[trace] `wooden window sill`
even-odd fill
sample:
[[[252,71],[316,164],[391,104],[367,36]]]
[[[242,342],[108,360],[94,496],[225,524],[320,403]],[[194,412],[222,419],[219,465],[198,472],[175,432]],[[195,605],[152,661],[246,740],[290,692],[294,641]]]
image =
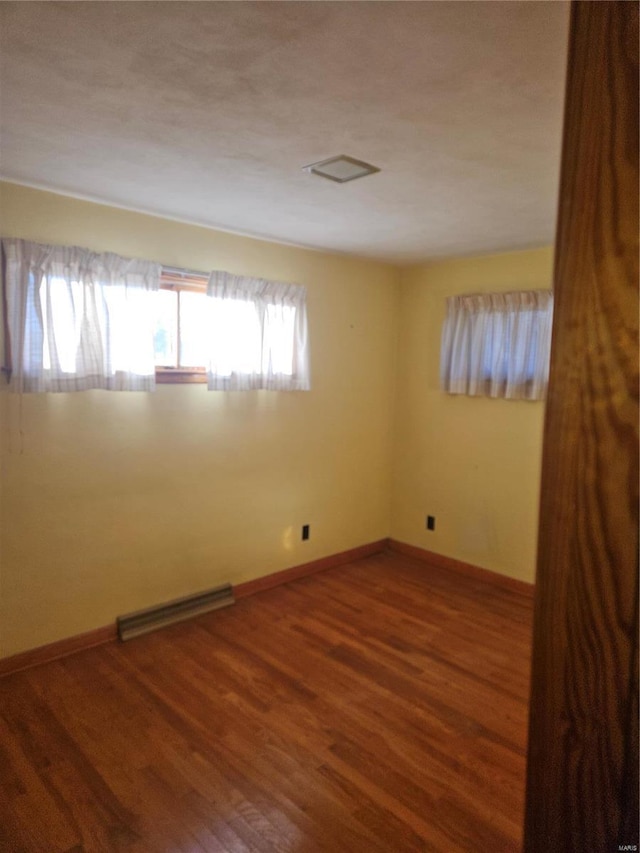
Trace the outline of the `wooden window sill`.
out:
[[[160,368],[156,370],[156,384],[207,384],[207,379],[206,373],[203,368],[197,369]]]

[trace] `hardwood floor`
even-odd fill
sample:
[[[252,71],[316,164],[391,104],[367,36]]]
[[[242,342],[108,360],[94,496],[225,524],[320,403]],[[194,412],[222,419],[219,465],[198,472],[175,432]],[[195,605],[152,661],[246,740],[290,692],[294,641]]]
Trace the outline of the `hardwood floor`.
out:
[[[243,599],[231,607],[121,645],[113,643],[0,679],[0,851],[143,851],[147,853],[178,851],[333,851],[426,851],[496,853],[521,850],[532,602],[529,596],[430,566],[387,552]]]

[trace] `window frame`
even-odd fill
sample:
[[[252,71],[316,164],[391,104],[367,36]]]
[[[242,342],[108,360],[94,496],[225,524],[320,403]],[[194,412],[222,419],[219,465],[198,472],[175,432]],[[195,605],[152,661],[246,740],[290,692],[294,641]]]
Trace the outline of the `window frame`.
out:
[[[184,273],[163,268],[161,273],[159,289],[178,293],[183,292],[194,292],[206,296],[207,290],[208,276],[185,271]],[[205,366],[172,367],[173,366],[155,366],[156,384],[207,384],[207,370]],[[178,353],[180,344],[179,338],[180,330],[180,304],[178,298],[178,314],[177,319],[178,341]]]

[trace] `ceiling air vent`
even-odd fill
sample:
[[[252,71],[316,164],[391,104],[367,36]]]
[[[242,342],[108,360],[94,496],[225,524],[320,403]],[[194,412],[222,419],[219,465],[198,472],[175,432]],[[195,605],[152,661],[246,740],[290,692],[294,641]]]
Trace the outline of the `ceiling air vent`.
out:
[[[303,170],[339,183],[343,183],[381,171],[377,167],[362,161],[344,155],[340,155],[319,162],[304,166]]]

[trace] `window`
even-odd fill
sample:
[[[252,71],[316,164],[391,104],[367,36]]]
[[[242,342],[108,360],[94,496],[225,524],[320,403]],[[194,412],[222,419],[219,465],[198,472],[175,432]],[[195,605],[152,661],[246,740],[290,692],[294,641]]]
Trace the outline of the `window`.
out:
[[[178,271],[163,270],[159,295],[160,305],[154,339],[157,377],[159,382],[206,382],[210,390],[309,390],[309,381],[306,306],[306,290],[302,286],[237,276],[224,272],[215,272],[208,278]]]
[[[446,316],[442,334],[440,371],[442,388],[449,393],[534,400],[544,399],[548,380],[553,301],[552,291],[518,291],[509,293],[489,293],[449,297],[447,301]]]
[[[213,272],[209,281],[208,294],[211,299],[212,332],[210,344],[210,361],[208,369],[208,388],[218,390],[240,390],[257,389],[280,390],[308,390],[310,386],[306,308],[306,289],[299,285],[235,276],[225,272]]]
[[[154,336],[154,345],[156,372],[156,381],[160,383],[207,383],[206,366],[208,362],[207,342],[211,333],[207,326],[207,297],[206,292],[208,277],[191,273],[163,269],[160,279]]]
[[[309,390],[306,289],[302,286],[236,276],[223,272],[204,274],[165,269],[151,262],[128,259],[74,247],[50,246],[10,239],[1,241],[4,263],[3,294],[8,348],[4,368],[10,376],[10,389],[17,391],[75,391],[97,388],[112,390],[153,390],[157,382],[206,382],[209,390]]]
[[[155,386],[151,319],[160,276],[160,266],[147,261],[126,259],[110,253],[98,254],[82,248],[43,245],[20,240],[3,240],[5,328],[8,370],[12,391],[74,391],[98,388],[109,390],[150,390]]]

